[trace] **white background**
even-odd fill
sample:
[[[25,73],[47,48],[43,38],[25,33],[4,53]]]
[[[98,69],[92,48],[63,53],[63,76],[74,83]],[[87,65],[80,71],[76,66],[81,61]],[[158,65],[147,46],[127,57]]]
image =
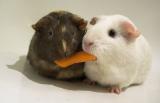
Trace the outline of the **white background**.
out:
[[[160,48],[160,12],[159,14],[160,6],[160,0],[110,0],[47,0],[0,0],[0,103],[100,103],[160,103],[160,54],[159,56]],[[27,65],[25,65],[25,57],[27,53],[30,40],[34,32],[30,26],[35,23],[42,17],[54,10],[66,10],[72,12],[81,16],[87,19],[89,19],[94,16],[104,14],[108,15],[111,14],[122,14],[129,17],[137,26],[141,32],[147,39],[151,45],[153,53],[153,63],[152,68],[148,77],[146,81],[143,85],[128,88],[125,92],[123,92],[119,95],[112,94],[106,93],[105,89],[100,87],[94,87],[82,84],[83,83],[69,83],[61,81],[50,80],[45,78],[38,75]]]

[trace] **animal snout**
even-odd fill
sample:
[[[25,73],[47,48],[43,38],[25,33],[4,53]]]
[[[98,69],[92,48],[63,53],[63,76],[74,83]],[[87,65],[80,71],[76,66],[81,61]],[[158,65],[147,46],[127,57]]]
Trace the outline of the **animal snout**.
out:
[[[63,39],[62,40],[62,48],[64,56],[66,57],[70,55],[71,55],[71,51],[69,46],[68,45],[67,41]]]
[[[94,42],[88,40],[84,40],[83,44],[83,48],[85,51],[89,51],[91,47],[94,43]]]
[[[69,52],[65,52],[64,55],[66,57],[71,55],[71,53]]]
[[[93,45],[93,42],[85,42],[85,44],[84,42],[85,46],[89,47]]]
[[[62,52],[63,57],[67,57],[71,55],[73,53],[70,48],[67,48],[67,50]]]

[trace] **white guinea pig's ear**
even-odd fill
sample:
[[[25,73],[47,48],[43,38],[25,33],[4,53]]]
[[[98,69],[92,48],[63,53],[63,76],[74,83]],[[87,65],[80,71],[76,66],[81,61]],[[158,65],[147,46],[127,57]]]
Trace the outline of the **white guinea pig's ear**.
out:
[[[97,17],[93,17],[90,22],[91,25],[95,25],[97,23],[98,19]]]
[[[140,33],[136,27],[135,26],[135,25],[128,21],[124,21],[124,23],[123,21],[121,25],[123,28],[124,33],[125,31],[125,35],[124,36],[128,39],[136,39],[140,34]]]

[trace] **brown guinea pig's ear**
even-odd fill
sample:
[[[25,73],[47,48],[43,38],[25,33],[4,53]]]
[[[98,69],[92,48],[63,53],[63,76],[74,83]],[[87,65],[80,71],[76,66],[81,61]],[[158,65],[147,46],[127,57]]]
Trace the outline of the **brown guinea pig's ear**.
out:
[[[37,24],[33,24],[32,27],[35,31],[40,31],[41,29],[41,24],[39,23],[35,23]]]
[[[44,28],[45,24],[46,23],[40,21],[38,22],[37,23],[32,25],[32,28],[36,31],[40,31]]]
[[[74,23],[80,28],[78,29],[85,30],[87,25],[87,21],[82,18],[78,17],[80,16],[74,15],[71,17],[71,19],[73,22]]]
[[[32,28],[36,31],[41,31],[44,27],[48,25],[50,21],[49,18],[50,17],[44,17],[37,22],[37,23],[32,25]]]
[[[33,23],[32,28],[36,31],[37,28],[35,23],[34,25]]]

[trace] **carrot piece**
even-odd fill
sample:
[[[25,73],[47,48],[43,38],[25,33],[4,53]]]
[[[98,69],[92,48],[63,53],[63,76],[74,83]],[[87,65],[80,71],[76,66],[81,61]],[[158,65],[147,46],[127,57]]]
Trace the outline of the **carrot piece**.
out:
[[[96,60],[96,57],[93,55],[82,51],[80,52],[79,52],[70,56],[63,59],[53,61],[56,63],[56,64],[62,68],[65,68],[73,64],[78,63],[90,61],[92,61]]]

